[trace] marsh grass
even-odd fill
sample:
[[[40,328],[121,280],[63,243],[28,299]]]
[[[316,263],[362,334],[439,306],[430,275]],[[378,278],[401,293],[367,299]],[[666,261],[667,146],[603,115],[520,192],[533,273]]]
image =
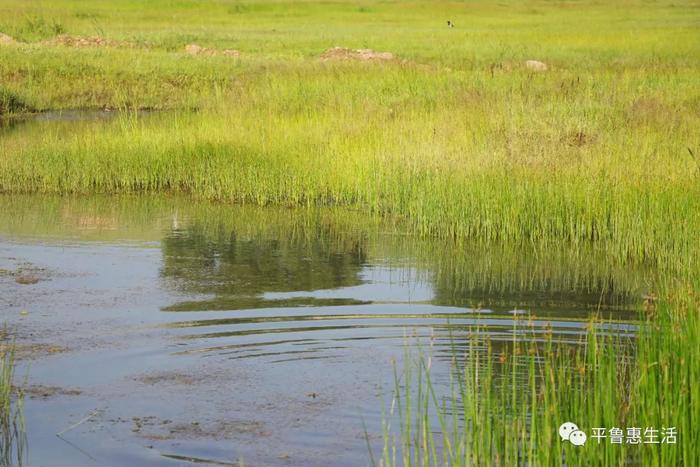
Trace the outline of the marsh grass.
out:
[[[700,392],[693,382],[699,377],[697,340],[698,320],[697,300],[685,297],[681,313],[664,305],[659,319],[643,323],[636,337],[632,339],[603,331],[601,323],[592,318],[585,337],[576,345],[556,343],[551,334],[523,336],[495,352],[492,342],[476,329],[463,340],[453,339],[451,374],[447,387],[438,385],[431,372],[433,360],[430,350],[405,354],[402,372],[396,371],[394,396],[385,416],[383,450],[380,458],[371,460],[376,465],[458,466],[463,465],[698,465],[698,430],[692,425],[700,413]],[[624,427],[659,428],[675,426],[678,433],[677,444],[611,444],[607,438],[600,443],[591,436],[592,428],[599,427]],[[576,447],[559,439],[558,427],[566,421],[573,421],[590,436],[584,447]]]
[[[25,460],[26,450],[26,434],[23,410],[24,397],[22,390],[15,385],[15,354],[14,345],[4,346],[0,350],[0,465],[4,467],[21,466]]]
[[[189,2],[117,0],[102,4],[56,0],[47,12],[31,2],[9,0],[0,5],[0,31],[15,33],[27,43],[0,46],[0,84],[15,109],[103,108],[123,110],[110,126],[50,129],[37,133],[14,131],[0,135],[0,192],[58,194],[173,193],[225,202],[288,206],[337,206],[394,219],[414,234],[491,247],[502,242],[539,251],[563,247],[582,253],[592,248],[622,268],[633,264],[651,268],[666,282],[692,283],[697,277],[700,225],[699,116],[700,43],[696,36],[700,9],[691,2],[560,3],[540,2],[261,2]],[[408,435],[397,442],[405,454],[395,458],[388,447],[382,461],[433,463],[442,461],[512,464],[528,458],[535,463],[621,463],[636,458],[662,465],[697,465],[698,388],[697,305],[691,300],[668,298],[635,340],[634,361],[615,358],[616,343],[593,335],[572,354],[532,347],[542,362],[517,358],[493,367],[494,377],[476,371],[495,356],[469,353],[453,387],[455,402],[464,401],[463,418],[490,430],[457,429],[447,416],[437,423],[447,438],[438,441],[430,432],[428,409],[440,407],[426,378],[427,364],[418,364],[420,398],[401,401]],[[557,442],[552,425],[575,414],[596,423],[678,423],[682,444],[656,450],[589,446],[574,453]],[[386,64],[324,62],[318,58],[325,49],[336,45],[390,51],[398,60]],[[74,48],[40,42],[60,30],[75,35],[94,35],[125,43],[124,47]],[[240,58],[188,56],[182,52],[186,44],[241,50]],[[522,66],[527,59],[540,59],[551,65],[547,73],[531,73]],[[172,113],[144,118],[133,109],[176,109]],[[469,277],[450,277],[446,278],[469,284]],[[547,378],[561,384],[539,384]],[[448,18],[458,27],[446,28]]]
[[[40,136],[20,133],[0,137],[0,192],[83,193],[120,193],[175,192],[216,200],[262,205],[340,205],[407,220],[414,232],[430,236],[579,247],[593,242],[605,246],[616,260],[639,260],[668,269],[683,270],[698,261],[697,245],[692,241],[700,229],[700,177],[693,154],[698,153],[700,51],[691,19],[699,13],[691,4],[637,3],[627,8],[583,2],[569,5],[476,2],[468,7],[443,1],[428,5],[387,2],[352,5],[322,2],[249,2],[245,4],[151,2],[147,5],[118,0],[115,17],[103,6],[57,2],[44,22],[57,21],[72,34],[93,35],[96,20],[107,39],[129,42],[129,46],[73,48],[29,42],[0,48],[1,86],[34,108],[105,107],[125,110],[110,128],[48,130]],[[318,55],[334,45],[392,51],[398,60],[386,64],[322,61]],[[5,3],[5,30],[22,26],[22,19],[40,13],[22,1]],[[241,57],[192,57],[182,51],[191,41],[207,47],[241,49]],[[547,73],[535,74],[523,68],[524,59],[539,58],[553,65]],[[131,110],[141,108],[178,109],[173,114],[143,117]],[[466,26],[450,29],[434,18],[439,12]],[[170,16],[157,13],[166,7]]]
[[[500,132],[498,121],[507,117],[494,107],[486,118],[457,113],[447,125],[449,108],[421,111],[406,103],[405,116],[395,117],[383,111],[366,111],[372,99],[350,95],[340,107],[324,104],[314,107],[299,89],[290,96],[279,95],[272,87],[241,99],[236,110],[224,109],[214,113],[143,117],[127,114],[99,132],[45,133],[39,138],[9,136],[0,140],[0,190],[6,192],[77,193],[134,193],[175,192],[211,199],[249,204],[299,206],[342,205],[407,220],[413,231],[426,236],[476,239],[487,242],[584,245],[593,242],[608,246],[616,259],[633,259],[679,270],[695,262],[698,251],[692,239],[700,224],[700,184],[685,147],[677,147],[680,157],[674,155],[673,143],[660,141],[661,133],[651,132],[627,136],[603,131],[608,142],[581,149],[554,142],[567,138],[566,124],[535,131]],[[658,145],[656,164],[646,166],[644,145]],[[432,134],[438,124],[448,133],[438,137]],[[547,152],[539,152],[542,144],[551,146]],[[521,149],[509,154],[514,143]],[[462,124],[465,132],[452,132]],[[498,102],[496,95],[485,106]]]
[[[31,110],[31,108],[16,94],[0,86],[0,117],[7,115],[18,114]]]

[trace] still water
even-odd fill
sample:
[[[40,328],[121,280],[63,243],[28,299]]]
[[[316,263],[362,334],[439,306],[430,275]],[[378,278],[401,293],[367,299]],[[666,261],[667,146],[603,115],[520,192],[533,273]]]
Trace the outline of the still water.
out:
[[[381,447],[381,408],[391,399],[394,363],[401,365],[405,349],[419,344],[434,357],[436,380],[447,385],[452,344],[466,345],[475,334],[488,335],[497,348],[521,339],[535,339],[550,326],[557,341],[574,345],[584,336],[587,317],[596,312],[615,321],[609,332],[634,334],[635,307],[653,282],[648,271],[615,265],[600,251],[467,244],[411,237],[401,225],[341,209],[297,210],[223,205],[172,197],[92,197],[0,196],[0,314],[19,346],[20,376],[26,376],[29,397],[26,403],[30,466],[112,465],[189,465],[194,462],[257,465],[366,465],[369,457],[364,426],[376,451]]]

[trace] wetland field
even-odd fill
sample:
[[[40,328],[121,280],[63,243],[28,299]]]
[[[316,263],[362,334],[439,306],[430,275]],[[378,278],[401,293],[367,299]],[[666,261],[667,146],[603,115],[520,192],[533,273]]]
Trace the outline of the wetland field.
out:
[[[0,466],[249,465],[253,466],[700,465],[700,4],[696,1],[466,1],[104,0],[1,0],[0,17]]]

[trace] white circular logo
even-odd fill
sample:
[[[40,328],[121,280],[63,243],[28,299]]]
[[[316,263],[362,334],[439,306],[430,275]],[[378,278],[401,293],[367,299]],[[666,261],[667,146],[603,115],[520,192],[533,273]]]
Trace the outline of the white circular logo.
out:
[[[559,434],[563,442],[565,440],[570,440],[570,436],[572,432],[579,430],[579,427],[575,424],[571,422],[564,422],[559,428]]]

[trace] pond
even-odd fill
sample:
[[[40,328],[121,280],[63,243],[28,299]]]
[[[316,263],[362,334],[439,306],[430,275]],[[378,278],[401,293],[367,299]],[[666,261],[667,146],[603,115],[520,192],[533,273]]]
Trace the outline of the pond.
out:
[[[652,279],[648,271],[612,264],[602,252],[551,248],[540,250],[412,237],[400,224],[342,209],[284,209],[226,205],[173,197],[99,197],[0,196],[0,305],[3,320],[18,344],[19,375],[27,378],[26,420],[28,429],[30,465],[185,465],[192,462],[257,465],[366,465],[369,457],[365,430],[374,449],[381,449],[382,409],[392,397],[394,364],[401,365],[405,349],[419,345],[433,356],[436,381],[446,386],[453,345],[467,345],[475,334],[488,335],[496,348],[552,330],[556,341],[575,345],[585,333],[588,317],[595,312],[613,320],[606,328],[615,333],[634,334],[635,307]]]

